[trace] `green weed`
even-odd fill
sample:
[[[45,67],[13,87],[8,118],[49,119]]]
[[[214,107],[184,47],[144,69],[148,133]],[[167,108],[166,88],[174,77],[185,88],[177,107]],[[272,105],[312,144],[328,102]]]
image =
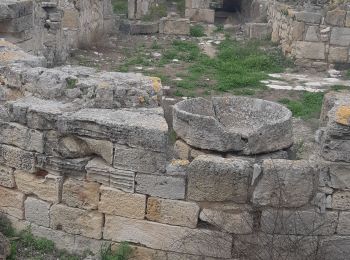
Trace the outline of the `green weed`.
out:
[[[128,12],[128,0],[112,0],[113,11],[117,14],[127,14]]]
[[[324,94],[325,93],[314,93],[304,92],[300,100],[296,100],[284,99],[280,100],[279,102],[287,106],[292,112],[294,117],[300,117],[304,119],[317,118],[319,117],[322,105]]]
[[[127,242],[122,242],[117,249],[118,250],[113,251],[110,244],[102,246],[100,253],[101,260],[127,260],[130,256],[131,255],[133,250]]]
[[[190,31],[190,35],[193,37],[201,37],[205,36],[204,27],[200,25],[193,25],[195,26],[191,26]]]
[[[333,85],[332,87],[331,85],[331,89],[334,91],[347,90],[349,90],[350,88],[349,86],[339,85]]]

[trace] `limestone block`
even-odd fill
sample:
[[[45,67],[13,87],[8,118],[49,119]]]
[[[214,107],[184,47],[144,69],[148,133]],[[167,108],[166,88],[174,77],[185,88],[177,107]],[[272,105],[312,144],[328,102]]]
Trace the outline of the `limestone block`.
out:
[[[333,188],[342,190],[346,190],[350,189],[350,174],[349,176],[350,169],[350,165],[346,163],[327,163],[327,167],[328,169],[327,174],[329,174],[330,178],[330,182],[328,185]]]
[[[322,19],[322,15],[317,13],[308,12],[304,11],[300,12],[296,12],[295,15],[296,20],[299,21],[312,24],[320,24]]]
[[[159,33],[164,34],[183,35],[189,35],[190,33],[190,23],[189,19],[178,18],[164,17],[160,20],[159,29]]]
[[[192,229],[184,227],[173,226],[152,222],[141,220],[129,219],[121,217],[106,215],[104,231],[104,239],[110,239],[117,242],[128,241],[134,243],[139,243],[151,248],[182,253],[223,258],[231,258],[231,253],[232,238],[230,235],[223,233],[209,230],[197,229]]]
[[[183,141],[179,139],[179,140],[176,141],[174,145],[174,154],[175,158],[181,159],[184,160],[188,160],[190,159],[189,155],[190,156],[191,147]]]
[[[309,26],[306,32],[305,39],[305,41],[314,42],[318,42],[319,40],[318,32],[319,28],[319,26]]]
[[[63,182],[62,199],[62,203],[63,203],[71,207],[76,207],[89,210],[93,209],[97,209],[99,200],[99,192],[100,184],[93,182],[84,181],[68,178]]]
[[[98,256],[101,252],[101,248],[104,248],[110,244],[110,242],[108,241],[103,240],[99,240],[78,235],[74,235],[74,250],[71,251],[71,253],[76,254],[82,255],[86,254],[87,251],[92,253]]]
[[[338,9],[334,9],[336,10],[329,11],[327,12],[325,20],[326,23],[334,26],[338,26],[341,27],[345,25],[346,11]]]
[[[72,159],[67,159],[69,158],[64,159],[59,157],[48,156],[39,154],[36,158],[37,158],[37,167],[48,171],[58,172],[58,173],[82,179],[85,177],[85,167],[90,159],[91,159],[91,157],[87,157]]]
[[[325,238],[321,240],[320,246],[320,250],[319,255],[318,254],[319,259],[344,260],[349,258],[350,252],[350,237],[348,236],[334,236],[330,237],[325,237]]]
[[[334,27],[331,32],[330,44],[334,45],[345,46],[349,46],[350,44],[350,28]]]
[[[310,162],[301,160],[295,161],[277,159],[275,160],[264,160],[262,166],[263,174],[254,190],[252,200],[253,203],[260,206],[272,206],[295,207],[303,206],[310,201],[314,194],[314,188],[317,181],[317,177],[315,168]]]
[[[131,148],[127,146],[120,145],[116,145],[115,148],[113,165],[115,168],[144,173],[160,173],[165,171],[166,165],[166,153],[162,152],[155,152],[147,150],[140,148]]]
[[[346,63],[348,62],[348,58],[349,48],[347,47],[334,47],[330,46],[329,51],[328,60],[329,62],[340,63]]]
[[[50,227],[50,219],[49,215],[51,204],[42,200],[37,199],[33,197],[29,197],[25,200],[24,204],[25,214],[25,219],[30,222],[36,224],[40,226]]]
[[[168,128],[165,119],[154,109],[122,109],[118,110],[92,109],[84,109],[74,113],[63,116],[59,119],[58,127],[61,133],[68,134],[73,134],[92,137],[98,139],[105,139],[124,145],[128,145],[132,147],[142,147],[151,151],[164,152],[166,148]]]
[[[21,124],[26,124],[30,128],[42,130],[48,130],[55,129],[58,116],[65,112],[71,111],[75,109],[69,104],[65,104],[58,102],[49,100],[45,100],[33,97],[24,97],[26,98],[19,99],[15,101],[11,101],[7,103],[11,120],[17,122]]]
[[[321,42],[311,42],[297,41],[296,44],[296,58],[301,59],[305,58],[308,59],[324,60],[325,58],[325,44]]]
[[[199,216],[201,220],[210,224],[216,227],[221,231],[236,234],[248,234],[253,232],[253,226],[254,224],[253,219],[253,215],[250,213],[248,208],[245,209],[244,207],[229,203],[224,204],[220,204],[204,206]]]
[[[74,29],[78,29],[80,24],[79,23],[79,12],[76,10],[64,9],[64,13],[62,20],[62,27],[65,28]]]
[[[227,159],[215,156],[208,156],[204,155],[196,158],[190,165],[188,171],[188,178],[187,199],[197,201],[225,201],[229,200],[240,203],[246,202],[248,197],[248,190],[249,180],[252,174],[253,169],[249,162],[237,159]]]
[[[2,187],[0,187],[0,212],[2,212],[9,215],[19,219],[23,219],[24,215],[24,210],[23,206],[24,204],[25,196],[22,192]]]
[[[55,243],[55,247],[60,250],[65,250],[69,252],[76,252],[74,251],[75,249],[74,244],[75,236],[70,234],[68,234],[62,231],[57,230],[53,230],[49,228],[41,226],[35,225],[37,224],[33,224],[29,227],[31,227],[31,231],[33,235],[37,237],[49,239]]]
[[[61,204],[56,204],[51,207],[50,214],[50,227],[56,230],[61,230],[68,233],[73,234],[80,235],[96,239],[100,239],[102,235],[103,215],[96,211],[89,211],[76,208],[72,208]]]
[[[135,21],[137,22],[131,21],[133,22],[127,21],[123,21],[120,28],[121,28],[121,31],[132,34],[132,35],[143,34],[155,34],[159,32],[159,22],[157,21],[153,22]]]
[[[0,143],[17,146],[19,148],[25,150],[43,153],[43,133],[33,129],[30,129],[26,127],[16,123],[8,123],[2,122],[4,123],[0,123]]]
[[[147,201],[147,211],[146,218],[149,220],[158,222],[172,225],[188,227],[192,228],[196,228],[198,220],[199,212],[200,208],[196,203],[174,200],[163,199],[154,197],[150,197]]]
[[[350,212],[340,212],[339,215],[339,221],[337,229],[337,234],[342,235],[350,235]]]
[[[113,143],[110,142],[105,140],[99,140],[88,138],[80,137],[81,140],[85,142],[88,148],[93,154],[101,156],[102,158],[110,164],[112,165],[113,161]]]
[[[128,192],[134,192],[135,186],[135,172],[120,169],[116,169],[110,166],[103,160],[99,158],[95,158],[86,165],[87,179],[91,181],[95,181],[102,184],[118,189]]]
[[[46,201],[55,202],[59,202],[61,197],[62,177],[56,176],[51,174],[43,175],[39,172],[36,174],[29,173],[22,171],[15,171],[15,178],[16,184],[18,189],[26,194],[30,195],[33,194],[37,196],[41,199]]]
[[[146,196],[139,194],[128,193],[115,189],[108,187],[102,186],[100,190],[101,194],[100,201],[98,205],[98,210],[103,213],[125,217],[139,219],[144,219],[146,207]]]
[[[346,210],[350,210],[350,191],[338,191],[334,193],[332,199],[332,207],[333,209]]]
[[[295,41],[299,41],[303,40],[303,36],[305,28],[305,23],[303,22],[293,21],[291,29],[291,35],[293,40]]]
[[[266,23],[247,23],[246,26],[248,26],[248,32],[249,30],[248,36],[249,38],[254,39],[270,39],[272,30],[270,24]]]
[[[36,164],[35,155],[34,153],[23,150],[12,146],[6,145],[0,145],[0,163],[10,167],[12,167],[20,170],[24,170],[30,172],[34,172]]]
[[[11,1],[13,2],[5,1],[4,3],[0,3],[0,20],[3,20],[17,18],[31,14],[32,14],[33,10],[33,3],[34,2],[26,0],[28,1],[23,1],[17,2]]]
[[[15,186],[14,172],[13,168],[8,167],[6,166],[0,165],[0,186],[1,186],[9,188],[14,188]]]
[[[16,18],[2,21],[0,25],[0,33],[17,33],[22,32],[26,30],[31,29],[33,26],[33,16],[32,14],[28,14],[30,15],[23,16]]]
[[[174,199],[185,199],[186,186],[185,177],[176,177],[164,175],[151,175],[138,173],[136,176],[136,193],[146,194],[151,196],[155,196],[163,198]]]
[[[185,17],[190,19],[191,21],[202,22],[210,23],[214,23],[215,19],[215,10],[209,9],[186,9],[185,12]]]
[[[283,210],[267,209],[262,212],[261,221],[261,231],[272,234],[300,235],[331,235],[335,233],[338,221],[338,213],[333,211],[327,211],[322,214],[313,209],[305,210]]]
[[[132,253],[130,257],[130,260],[156,260],[173,259],[171,258],[167,258],[167,252],[147,248],[138,246],[132,246]],[[116,247],[120,245],[119,243],[115,243],[115,247]],[[113,247],[112,245],[112,249],[113,251]]]

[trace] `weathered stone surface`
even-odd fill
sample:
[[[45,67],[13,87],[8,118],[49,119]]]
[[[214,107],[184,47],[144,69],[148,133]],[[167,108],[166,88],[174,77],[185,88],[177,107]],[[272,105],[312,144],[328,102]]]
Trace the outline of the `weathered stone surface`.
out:
[[[198,220],[199,210],[200,210],[199,206],[195,203],[175,200],[162,199],[153,197],[149,197],[147,201],[147,211],[146,218],[149,220],[167,224],[179,226],[183,226],[192,228],[196,228]]]
[[[294,21],[292,24],[291,33],[292,39],[296,41],[298,41],[303,40],[303,36],[305,29],[305,23],[303,22]]]
[[[40,132],[15,123],[8,123],[2,122],[0,125],[0,143],[17,146],[19,148],[25,150],[43,153],[43,134]]]
[[[28,195],[33,194],[37,196],[41,199],[46,201],[55,202],[59,202],[61,197],[62,177],[57,176],[50,174],[38,172],[37,174],[28,173],[23,171],[15,171],[15,178],[16,184],[18,189]]]
[[[301,59],[305,58],[307,59],[324,60],[325,58],[325,44],[321,42],[311,42],[297,41],[296,44],[296,58]]]
[[[273,234],[300,235],[331,235],[335,233],[338,221],[338,213],[333,211],[328,211],[322,214],[313,209],[307,210],[272,210],[263,210],[261,218],[261,230],[268,233]]]
[[[134,192],[135,186],[135,172],[120,169],[116,169],[110,166],[103,160],[99,158],[95,158],[86,165],[87,177],[88,180],[97,182],[113,188],[119,189],[128,192]]]
[[[220,204],[204,206],[200,214],[200,220],[204,221],[216,227],[221,231],[236,234],[247,234],[252,233],[254,224],[253,219],[253,214],[250,213],[248,208],[245,208],[236,204],[228,203],[224,204]]]
[[[260,39],[262,40],[267,39],[271,37],[272,29],[270,24],[266,23],[248,23],[246,24],[247,28],[247,33],[249,38],[252,39]]]
[[[209,9],[186,9],[185,12],[185,17],[191,19],[191,21],[201,22],[212,23],[210,24],[214,23],[215,17],[215,10]]]
[[[91,152],[92,153],[100,156],[106,161],[110,164],[112,165],[113,161],[113,152],[114,146],[113,148],[113,143],[110,142],[105,140],[97,140],[89,138],[80,137],[81,140],[85,142],[88,148]]]
[[[11,216],[15,217],[19,219],[23,219],[24,215],[24,208],[23,208],[25,196],[23,193],[16,190],[0,187],[0,212],[2,212]]]
[[[178,136],[191,146],[198,148],[223,152],[232,151],[241,151],[245,154],[256,154],[279,150],[291,146],[292,142],[291,112],[284,107],[264,100],[233,96],[231,97],[214,97],[209,101],[202,98],[190,99],[182,101],[174,105],[173,115],[174,115],[173,127]]]
[[[122,22],[120,25],[120,31],[134,35],[141,34],[154,34],[159,32],[159,22],[157,21],[152,22],[138,21],[122,21]]]
[[[336,10],[328,11],[325,20],[326,23],[335,26],[340,26],[340,27],[344,26],[345,23],[346,11],[338,9],[334,9]]]
[[[332,197],[332,207],[333,209],[346,210],[350,210],[350,191],[338,191],[334,193]]]
[[[222,258],[231,258],[231,249],[232,237],[226,234],[220,232],[182,227],[173,226],[152,222],[141,220],[136,220],[113,216],[106,215],[104,234],[104,239],[110,239],[117,242],[127,241],[144,245],[151,248],[163,250],[197,255],[210,256]]]
[[[77,109],[70,104],[65,104],[58,102],[49,100],[45,100],[33,97],[27,97],[13,101],[7,103],[11,120],[17,122],[21,124],[26,124],[30,128],[42,130],[50,130],[55,128],[58,116],[65,112],[71,111]]]
[[[350,235],[350,212],[340,212],[339,215],[339,222],[337,228],[337,234],[342,235]]]
[[[189,19],[179,18],[168,17],[164,17],[160,19],[159,28],[159,33],[164,34],[184,35],[189,35],[190,33],[190,21]]]
[[[10,242],[0,231],[0,259],[7,259],[11,252],[11,247]]]
[[[71,207],[76,207],[89,210],[93,209],[97,209],[99,201],[99,192],[100,184],[93,182],[84,181],[76,180],[71,178],[67,178],[63,183],[62,198],[62,202],[67,205]]]
[[[40,226],[50,227],[50,219],[49,214],[51,205],[52,204],[32,197],[28,197],[25,201],[24,203],[25,215],[25,219],[30,222],[36,224]]]
[[[306,32],[305,39],[305,41],[315,42],[319,41],[318,33],[319,27],[317,26],[309,26]]]
[[[225,201],[229,200],[241,203],[247,202],[249,180],[252,174],[253,169],[249,162],[237,159],[227,159],[215,156],[207,156],[203,155],[196,158],[190,165],[188,171],[188,178],[187,199],[197,201]]]
[[[311,200],[315,192],[315,187],[317,180],[316,170],[310,162],[301,160],[297,161],[281,160],[278,159],[274,160],[264,160],[262,166],[263,174],[254,190],[252,200],[253,203],[260,206],[272,206],[295,207],[303,206]]]
[[[56,230],[61,230],[68,233],[73,234],[80,235],[96,239],[100,239],[102,235],[103,215],[96,211],[89,211],[76,208],[72,208],[61,204],[56,204],[51,207],[50,214],[50,227]]]
[[[126,109],[116,110],[94,109],[84,109],[74,113],[72,113],[61,117],[58,123],[58,129],[65,134],[75,134],[83,136],[87,136],[98,139],[106,139],[122,145],[128,145],[132,147],[142,147],[152,151],[165,152],[167,141],[167,134],[168,128],[165,119],[160,115],[156,109]]]
[[[186,186],[185,177],[176,177],[164,175],[157,175],[139,174],[139,172],[136,176],[136,192],[139,193],[146,194],[151,196],[155,196],[163,198],[174,199],[185,199]]]
[[[144,219],[146,208],[146,195],[128,193],[115,189],[108,187],[102,186],[100,190],[101,194],[100,201],[98,205],[98,210],[103,213],[125,217],[139,219]]]
[[[12,168],[5,166],[0,165],[0,186],[11,188],[14,188],[15,186],[14,172],[13,168]]]
[[[327,237],[321,240],[320,247],[319,245],[320,250],[318,256],[317,254],[318,259],[325,260],[329,259],[336,260],[344,260],[349,258],[350,252],[350,236],[334,236],[330,237]]]
[[[160,173],[165,171],[166,167],[166,152],[156,152],[140,148],[131,148],[127,146],[120,145],[116,145],[115,148],[113,165],[115,168],[144,173]]]
[[[157,250],[152,249],[143,247],[136,246],[132,246],[132,251],[131,255],[129,259],[132,260],[154,260],[173,259],[171,258],[167,258],[167,253],[163,251]],[[117,243],[115,244],[115,248],[121,244]],[[112,246],[112,250],[114,249]]]
[[[295,13],[295,17],[297,21],[299,21],[314,24],[320,24],[322,19],[322,15],[317,13],[308,12],[304,11],[300,12]]]
[[[190,159],[190,155],[191,147],[183,141],[181,140],[177,140],[174,145],[174,154],[175,158],[181,159],[184,160],[188,160]]]
[[[348,60],[348,48],[344,47],[332,47],[332,45],[329,49],[328,61],[331,62],[342,63],[346,63]]]
[[[35,171],[36,162],[35,158],[35,154],[31,152],[25,151],[21,149],[12,146],[6,145],[0,145],[0,163],[5,165],[11,167],[15,168],[19,170],[23,170],[31,172]]]
[[[331,32],[330,44],[344,46],[349,46],[350,44],[350,28],[334,27]]]
[[[79,158],[73,159],[56,157],[39,154],[38,156],[37,154],[37,167],[48,171],[58,172],[58,173],[82,179],[85,177],[85,167],[90,159],[92,158],[90,157]]]

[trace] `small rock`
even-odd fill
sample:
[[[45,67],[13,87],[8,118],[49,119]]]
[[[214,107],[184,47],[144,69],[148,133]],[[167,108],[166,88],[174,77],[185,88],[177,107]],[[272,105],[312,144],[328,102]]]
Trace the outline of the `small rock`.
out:
[[[163,55],[161,53],[155,52],[156,53],[152,53],[152,56],[155,58],[159,58]]]

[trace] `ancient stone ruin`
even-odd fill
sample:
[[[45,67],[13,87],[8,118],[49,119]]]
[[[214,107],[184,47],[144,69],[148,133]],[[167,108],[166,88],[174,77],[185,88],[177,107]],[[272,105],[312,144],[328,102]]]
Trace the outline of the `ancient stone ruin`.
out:
[[[107,1],[64,1],[57,4],[52,2],[8,1],[0,3],[0,30],[8,40],[0,39],[0,210],[18,230],[30,227],[33,234],[54,241],[57,247],[76,253],[82,253],[88,249],[97,254],[103,244],[116,244],[127,241],[139,252],[139,259],[243,259],[347,259],[350,251],[350,95],[330,93],[326,95],[321,118],[322,126],[317,133],[318,151],[308,160],[295,160],[292,155],[293,136],[291,111],[279,104],[259,99],[232,96],[188,99],[177,103],[173,110],[173,125],[177,138],[171,155],[169,144],[169,128],[162,109],[162,85],[159,78],[132,73],[107,72],[80,66],[68,66],[50,67],[63,59],[61,50],[88,44],[92,38],[104,33],[110,19]],[[311,29],[315,26],[297,20],[314,18],[300,11],[293,22]],[[329,39],[343,39],[344,35],[336,33],[347,28],[332,27]],[[66,37],[73,34],[77,37],[71,44]]]

